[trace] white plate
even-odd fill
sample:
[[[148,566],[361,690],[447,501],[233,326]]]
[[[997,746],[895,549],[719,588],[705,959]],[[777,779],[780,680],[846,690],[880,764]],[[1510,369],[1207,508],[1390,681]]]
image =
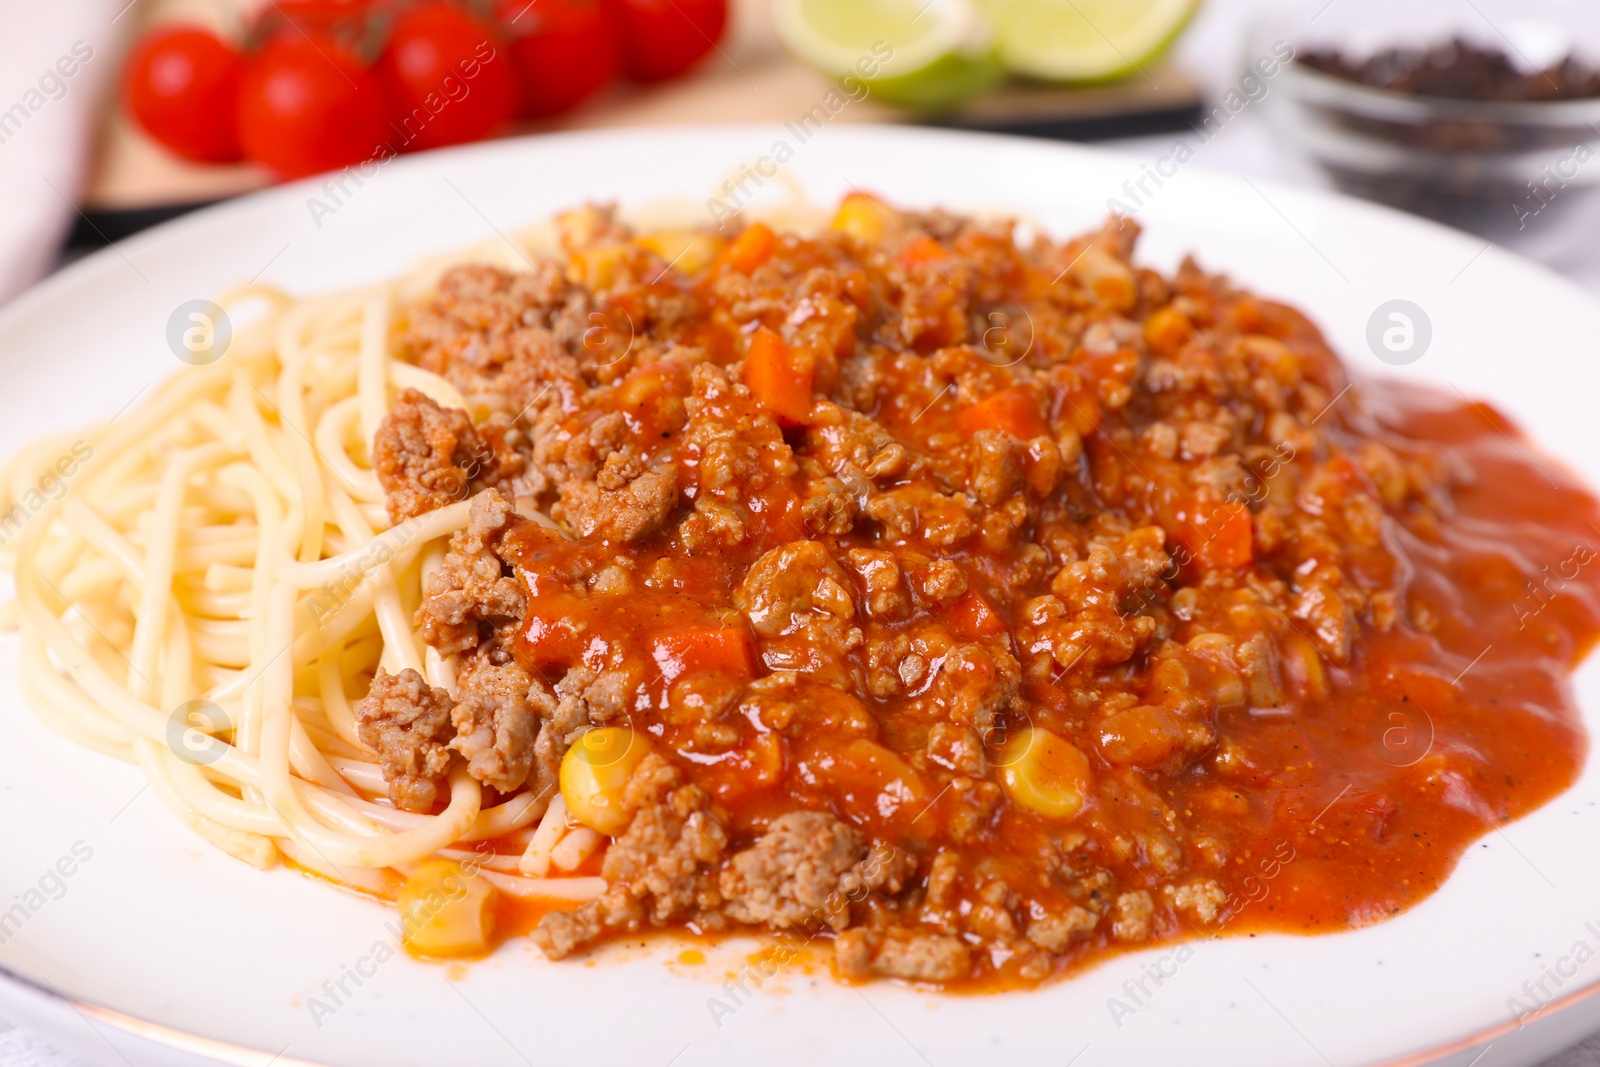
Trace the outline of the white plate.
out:
[[[1076,979],[1029,993],[949,998],[882,983],[855,990],[795,967],[756,990],[732,1014],[714,1018],[710,998],[734,1004],[721,985],[751,944],[729,944],[698,968],[672,964],[672,943],[613,951],[596,962],[547,963],[527,942],[511,942],[485,962],[449,969],[396,956],[373,968],[372,954],[392,947],[389,910],[281,869],[263,874],[215,852],[168,816],[134,769],[73,747],[40,727],[15,695],[9,642],[0,669],[0,894],[21,894],[79,840],[94,854],[0,948],[0,968],[94,1006],[266,1055],[332,1065],[733,1064],[1209,1063],[1279,1067],[1471,1060],[1473,1043],[1494,1040],[1493,1065],[1532,1062],[1600,1025],[1600,999],[1585,994],[1599,978],[1600,770],[1592,763],[1569,793],[1473,847],[1440,893],[1392,922],[1339,936],[1243,938],[1202,943],[1180,965],[1172,947],[1116,958]],[[766,202],[787,196],[789,182],[823,205],[856,186],[908,204],[1021,213],[1061,235],[1097,225],[1110,198],[1146,174],[1139,160],[1062,145],[911,130],[835,127],[802,142],[786,128],[606,132],[505,142],[394,162],[337,199],[318,181],[279,188],[166,225],[70,267],[0,314],[0,373],[6,383],[0,449],[117,410],[177,365],[163,338],[175,306],[254,275],[305,293],[393,275],[417,257],[494,235],[591,197],[642,205],[677,197],[695,206],[786,141],[794,157],[753,193]],[[1600,304],[1557,276],[1466,236],[1363,204],[1207,172],[1191,164],[1148,185],[1142,260],[1169,271],[1187,250],[1246,285],[1307,309],[1357,372],[1395,374],[1492,398],[1554,454],[1600,485],[1594,398],[1600,395]],[[1370,315],[1397,297],[1421,306],[1433,324],[1431,349],[1401,369],[1380,365],[1364,341]],[[1573,1002],[1515,1028],[1508,1001],[1542,979],[1545,994]],[[333,1015],[314,1017],[312,999],[352,970],[369,971]],[[1108,1007],[1153,968],[1167,975],[1131,1016]],[[1591,730],[1600,725],[1600,672],[1592,661],[1577,676]],[[55,1014],[97,1045],[80,1016],[57,1005]],[[5,1007],[37,1014],[41,1000],[8,996]],[[310,197],[337,210],[312,215]]]

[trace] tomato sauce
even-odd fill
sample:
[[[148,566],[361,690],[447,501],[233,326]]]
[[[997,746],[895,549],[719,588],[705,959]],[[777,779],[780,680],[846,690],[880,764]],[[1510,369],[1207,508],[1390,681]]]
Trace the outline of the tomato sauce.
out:
[[[728,865],[794,812],[823,813],[895,858],[896,876],[801,938],[837,941],[841,973],[890,975],[971,990],[1037,983],[1117,951],[1222,932],[1341,930],[1391,917],[1434,892],[1471,842],[1546,803],[1575,781],[1588,745],[1568,677],[1600,634],[1600,503],[1492,409],[1381,381],[1353,383],[1308,319],[1186,265],[1171,279],[1130,265],[1131,237],[1115,227],[1059,245],[1017,246],[1007,227],[904,213],[890,230],[856,233],[865,213],[841,209],[844,231],[810,238],[752,228],[682,279],[647,261],[601,302],[643,309],[670,296],[683,303],[668,325],[641,324],[638,345],[539,417],[532,436],[573,443],[612,433],[607,471],[549,465],[556,520],[601,531],[569,537],[523,521],[495,548],[527,595],[510,653],[528,676],[552,688],[579,671],[624,695],[619,715],[694,789],[726,836]],[[699,905],[650,922],[697,931],[735,928],[715,904],[741,884],[697,868],[678,875]],[[625,480],[665,471],[677,493],[650,515]]]

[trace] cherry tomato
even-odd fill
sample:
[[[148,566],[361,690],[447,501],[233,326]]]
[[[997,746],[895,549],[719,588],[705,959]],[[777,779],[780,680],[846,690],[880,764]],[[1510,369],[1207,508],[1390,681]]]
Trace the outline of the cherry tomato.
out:
[[[533,119],[565,112],[609,85],[618,75],[620,59],[616,34],[597,0],[502,0],[496,12],[510,35],[515,67],[520,85],[522,114]]]
[[[129,112],[147,134],[181,157],[198,162],[234,162],[241,157],[236,112],[242,62],[238,53],[213,33],[200,27],[177,25],[158,29],[144,36],[135,46],[124,71],[122,93]]]
[[[494,26],[449,3],[433,2],[409,10],[398,18],[379,66],[385,77],[396,113],[396,133],[405,149],[423,149],[478,140],[491,134],[516,116],[518,89],[512,58]]]
[[[642,82],[665,80],[681,74],[712,50],[723,34],[727,23],[727,0],[605,0],[621,37],[623,68],[630,78]]]
[[[387,121],[388,104],[382,76],[362,65],[353,53],[332,36],[316,31],[285,30],[274,37],[246,65],[239,94],[239,134],[246,156],[288,179],[362,162],[386,151],[392,134]]]

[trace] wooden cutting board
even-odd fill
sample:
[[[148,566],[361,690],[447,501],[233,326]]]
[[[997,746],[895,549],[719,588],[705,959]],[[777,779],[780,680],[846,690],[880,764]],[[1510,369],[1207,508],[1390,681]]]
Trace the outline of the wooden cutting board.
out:
[[[771,27],[769,0],[734,0],[730,30],[719,48],[684,79],[653,87],[619,85],[560,120],[520,124],[507,135],[524,135],[553,130],[743,122],[794,122],[809,113],[836,87],[831,80],[796,61],[785,51]],[[948,126],[1084,140],[1185,128],[1199,112],[1201,97],[1195,82],[1174,66],[1163,64],[1114,85],[1074,89],[1016,83],[1004,85],[952,113],[930,117],[867,98],[849,102],[830,116],[829,122],[927,122]],[[86,209],[114,236],[182,209],[260,188],[270,182],[266,173],[251,165],[201,166],[177,159],[134,128],[114,102],[104,120],[86,193]],[[260,0],[146,0],[142,26],[178,18],[205,22],[228,34]]]

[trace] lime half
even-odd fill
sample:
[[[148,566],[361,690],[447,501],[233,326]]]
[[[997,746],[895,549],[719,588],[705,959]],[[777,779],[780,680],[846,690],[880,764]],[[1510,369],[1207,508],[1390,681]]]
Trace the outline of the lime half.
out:
[[[1016,73],[1053,82],[1096,82],[1114,80],[1146,67],[1164,53],[1191,19],[1200,0],[983,0],[983,6],[993,19],[999,53],[1004,65]]]
[[[946,109],[996,83],[1004,72],[994,52],[992,31],[981,10],[969,0],[775,0],[774,19],[778,33],[790,50],[805,62],[842,81],[848,91],[863,86],[866,94],[893,103],[929,110]]]

